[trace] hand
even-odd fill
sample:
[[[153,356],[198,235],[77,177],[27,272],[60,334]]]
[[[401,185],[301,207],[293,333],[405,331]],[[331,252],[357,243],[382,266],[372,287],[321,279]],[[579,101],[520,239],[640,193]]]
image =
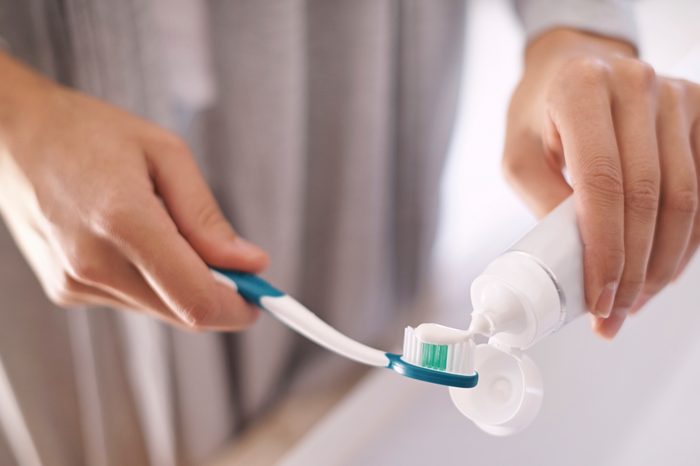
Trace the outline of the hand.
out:
[[[116,108],[46,80],[5,55],[0,55],[0,210],[12,234],[52,302],[62,306],[94,305],[142,311],[185,328],[232,330],[242,329],[254,322],[258,311],[225,285],[216,282],[206,264],[255,273],[267,266],[267,256],[261,249],[238,237],[224,218],[185,144],[172,134]]]
[[[690,82],[657,76],[652,68],[636,58],[634,49],[626,43],[565,29],[545,33],[527,48],[524,75],[513,96],[509,110],[504,165],[506,175],[525,202],[539,215],[544,215],[573,191],[584,248],[585,290],[588,307],[595,316],[594,329],[602,336],[612,338],[619,330],[629,312],[634,313],[681,272],[700,244],[700,216],[696,215],[698,204],[698,166],[700,162],[700,87]],[[561,173],[565,166],[570,177],[571,187]]]

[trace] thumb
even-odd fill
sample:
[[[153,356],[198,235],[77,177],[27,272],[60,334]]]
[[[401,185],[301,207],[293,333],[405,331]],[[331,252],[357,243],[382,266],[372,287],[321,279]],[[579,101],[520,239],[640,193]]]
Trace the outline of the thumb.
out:
[[[547,157],[541,139],[533,134],[513,135],[509,127],[506,139],[502,164],[504,175],[509,183],[518,195],[535,214],[539,219],[551,211],[573,192],[562,174],[563,166],[555,157]]]
[[[233,228],[226,219],[202,175],[190,151],[184,143],[177,140],[166,147],[161,147],[147,154],[151,176],[158,194],[161,198],[174,221],[180,233],[207,264],[218,267],[229,268],[252,273],[260,272],[267,266],[268,256],[264,250],[250,242],[238,236]]]

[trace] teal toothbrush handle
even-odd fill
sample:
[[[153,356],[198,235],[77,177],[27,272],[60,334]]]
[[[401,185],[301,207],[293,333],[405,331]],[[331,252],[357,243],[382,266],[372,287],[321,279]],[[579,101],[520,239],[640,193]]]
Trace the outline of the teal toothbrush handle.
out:
[[[476,385],[478,378],[476,374],[467,376],[438,372],[409,364],[402,360],[400,355],[385,352],[365,345],[346,336],[330,326],[290,296],[279,290],[261,278],[251,274],[224,269],[212,268],[212,272],[220,279],[226,281],[235,286],[238,293],[247,301],[264,309],[295,331],[324,347],[343,356],[361,363],[379,367],[387,367],[405,376],[438,384],[467,388]]]
[[[247,301],[260,307],[264,307],[260,300],[265,297],[281,297],[286,294],[279,290],[266,281],[256,275],[224,269],[212,268],[213,271],[227,278],[236,285],[238,293]]]
[[[362,363],[375,366],[388,367],[389,361],[384,352],[367,346],[348,337],[329,325],[304,306],[286,294],[259,277],[245,273],[223,269],[212,268],[213,274],[221,281],[234,287],[239,294],[248,302],[258,306],[267,311],[279,320],[295,331],[324,347],[339,354]]]

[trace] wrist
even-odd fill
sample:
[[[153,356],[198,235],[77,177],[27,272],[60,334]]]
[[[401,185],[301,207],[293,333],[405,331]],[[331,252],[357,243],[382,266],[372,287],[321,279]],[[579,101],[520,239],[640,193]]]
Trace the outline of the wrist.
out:
[[[637,56],[637,51],[633,44],[625,41],[608,37],[585,32],[580,30],[564,28],[557,28],[546,32],[532,40],[527,46],[525,53],[525,70],[536,69],[546,71],[551,71],[561,64],[578,57],[598,57],[604,59],[621,58],[625,57],[632,58]]]
[[[37,115],[36,110],[41,108],[47,101],[60,87],[50,80],[33,71],[15,59],[5,52],[0,51],[0,139],[5,140],[9,134],[16,132],[31,115]]]

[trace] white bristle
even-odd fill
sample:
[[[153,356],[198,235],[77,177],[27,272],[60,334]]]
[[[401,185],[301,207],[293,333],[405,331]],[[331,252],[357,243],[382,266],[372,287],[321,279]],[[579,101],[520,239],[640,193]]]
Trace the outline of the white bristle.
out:
[[[475,361],[474,352],[475,346],[473,341],[469,341],[471,342],[465,343],[465,346],[468,346],[466,353],[466,357],[467,361],[465,365],[465,369],[469,371],[469,373],[473,373],[475,369]]]
[[[404,331],[403,353],[401,357],[404,361],[417,366],[422,366],[422,348],[423,344],[434,344],[442,346],[447,346],[447,355],[445,368],[445,372],[468,375],[474,373],[473,360],[473,356],[474,344],[472,338],[447,344],[442,342],[438,343],[425,342],[420,340],[416,334],[415,329],[409,326]]]
[[[420,364],[421,342],[415,336],[415,331],[414,334],[412,346],[412,359],[416,364]]]
[[[459,347],[455,347],[456,357],[456,363],[454,369],[453,367],[453,371],[460,373],[462,372],[460,370],[463,366],[465,355],[462,347],[462,351],[461,352]]]
[[[410,327],[406,327],[404,332],[403,353],[403,354],[407,354],[409,351],[411,339],[410,336]]]
[[[460,360],[459,356],[463,346],[462,342],[456,344],[454,349],[450,353],[449,363],[447,371],[451,372],[455,372],[456,368],[460,367]]]
[[[411,345],[410,352],[409,354],[412,362],[417,363],[419,362],[419,358],[418,354],[420,350],[420,343],[415,336],[415,332],[412,332],[411,337]]]
[[[446,370],[448,372],[452,372],[454,371],[455,363],[455,357],[457,352],[458,354],[458,348],[461,344],[462,343],[457,343],[459,344],[456,344],[454,350],[453,348],[449,348],[448,350],[448,354]]]

